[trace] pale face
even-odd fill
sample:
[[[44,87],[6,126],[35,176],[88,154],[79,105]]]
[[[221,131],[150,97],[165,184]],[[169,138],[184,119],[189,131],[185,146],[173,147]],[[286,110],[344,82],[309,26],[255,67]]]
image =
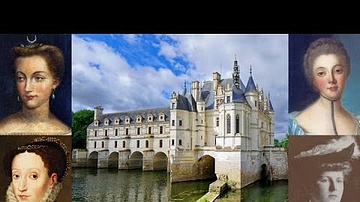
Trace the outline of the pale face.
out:
[[[340,202],[341,200],[344,189],[344,176],[342,171],[326,171],[322,173],[322,174],[316,182],[315,188],[313,193],[311,201],[318,202]]]
[[[332,100],[336,100],[341,98],[346,82],[348,69],[337,55],[333,54],[327,55],[321,55],[314,60],[313,71],[314,76],[313,85],[319,90],[320,94],[328,99]]]
[[[34,153],[25,152],[19,154],[15,156],[12,162],[12,184],[14,192],[16,197],[20,202],[24,201],[29,202],[39,202],[43,198],[44,194],[49,187],[57,181],[56,173],[49,177],[48,174],[48,170],[45,166],[40,156]]]
[[[46,62],[42,57],[38,56],[32,56],[30,57],[23,57],[17,58],[15,62],[16,74],[16,84],[18,93],[20,98],[23,103],[23,106],[29,109],[32,109],[40,107],[49,107],[49,99],[52,92],[58,85],[58,81],[54,79],[50,72]]]

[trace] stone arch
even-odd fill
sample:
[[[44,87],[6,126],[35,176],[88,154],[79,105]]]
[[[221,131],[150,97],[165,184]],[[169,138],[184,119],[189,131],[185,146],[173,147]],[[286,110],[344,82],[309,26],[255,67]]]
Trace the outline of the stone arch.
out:
[[[87,163],[88,167],[93,167],[97,168],[98,160],[98,152],[96,151],[94,151],[90,153],[88,159]]]
[[[215,158],[209,155],[205,155],[201,157],[194,163],[193,168],[193,172],[198,180],[201,179],[216,179],[215,168]]]
[[[268,167],[266,163],[264,163],[261,165],[260,178],[260,182],[261,186],[267,186],[269,181],[269,172]]]
[[[168,159],[167,155],[163,152],[158,152],[154,155],[153,160],[153,170],[167,170],[168,164]]]
[[[113,152],[109,155],[108,162],[108,168],[118,168],[119,164],[118,161],[119,163],[119,153],[117,152]]]
[[[143,169],[143,154],[140,152],[137,151],[135,152],[130,155],[129,162],[129,169]]]

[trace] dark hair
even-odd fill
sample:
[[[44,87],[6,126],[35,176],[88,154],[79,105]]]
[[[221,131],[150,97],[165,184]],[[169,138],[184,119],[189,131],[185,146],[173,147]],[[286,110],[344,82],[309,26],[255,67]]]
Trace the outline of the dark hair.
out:
[[[303,65],[305,73],[305,76],[311,86],[313,86],[313,65],[316,58],[322,55],[333,54],[339,56],[344,60],[345,64],[345,65],[348,69],[347,74],[348,76],[350,73],[350,59],[348,54],[347,51],[344,46],[339,40],[332,38],[319,38],[311,43],[308,48],[305,55],[304,56]]]
[[[52,76],[59,81],[61,81],[64,73],[64,68],[65,64],[64,57],[63,53],[60,48],[56,47],[57,46],[35,43],[37,44],[22,45],[13,47],[12,49],[13,65],[15,70],[15,63],[16,59],[20,57],[41,56],[46,62],[50,71]]]
[[[45,166],[48,170],[48,176],[50,177],[52,173],[56,173],[58,177],[58,181],[61,182],[66,176],[70,169],[69,151],[67,149],[64,143],[62,143],[59,139],[50,137],[42,137],[34,140],[30,143],[21,146],[17,148],[6,153],[3,160],[4,166],[5,174],[10,177],[12,176],[12,162],[15,156],[21,153],[27,152],[34,153],[40,156]]]

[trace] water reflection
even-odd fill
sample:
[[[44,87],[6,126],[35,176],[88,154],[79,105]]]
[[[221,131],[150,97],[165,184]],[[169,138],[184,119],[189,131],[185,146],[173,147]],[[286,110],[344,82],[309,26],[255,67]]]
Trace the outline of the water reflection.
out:
[[[133,202],[139,201],[176,202],[194,202],[203,196],[208,190],[209,184],[214,180],[173,183],[170,187],[169,174],[163,171],[151,172],[143,172],[139,170],[96,169],[84,168],[80,169],[74,168],[72,172],[72,201],[77,202],[124,202],[128,201]],[[268,201],[263,198],[271,199],[270,201],[284,201],[287,195],[287,181],[273,182],[273,185],[268,188],[260,188],[260,184],[256,183],[250,185],[242,190],[242,201]],[[240,201],[240,191],[236,191],[225,195],[215,202],[228,201]]]
[[[267,186],[262,186],[259,181],[247,186],[241,190],[237,190],[226,194],[219,199],[216,200],[216,202],[240,202],[238,201],[245,202],[286,202],[288,198],[288,181],[284,180],[282,181],[276,181],[270,182],[272,183]]]
[[[111,170],[109,169],[74,169],[72,174],[73,192],[73,201],[99,202],[118,201],[168,201],[168,191],[167,172],[149,172],[145,174],[141,171],[131,170],[133,171],[122,170],[120,171],[116,169]]]

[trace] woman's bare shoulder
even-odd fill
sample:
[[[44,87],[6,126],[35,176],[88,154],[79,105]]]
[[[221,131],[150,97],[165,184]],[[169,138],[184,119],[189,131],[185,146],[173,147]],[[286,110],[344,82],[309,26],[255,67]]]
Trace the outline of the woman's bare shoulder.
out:
[[[5,131],[2,130],[4,130],[11,129],[13,126],[19,124],[21,122],[20,119],[19,113],[15,113],[10,115],[9,115],[0,120],[0,133]]]
[[[50,125],[51,123],[51,131],[52,129],[55,133],[55,131],[62,134],[64,133],[65,134],[71,133],[71,128],[66,124],[57,118],[55,117],[51,120]]]

